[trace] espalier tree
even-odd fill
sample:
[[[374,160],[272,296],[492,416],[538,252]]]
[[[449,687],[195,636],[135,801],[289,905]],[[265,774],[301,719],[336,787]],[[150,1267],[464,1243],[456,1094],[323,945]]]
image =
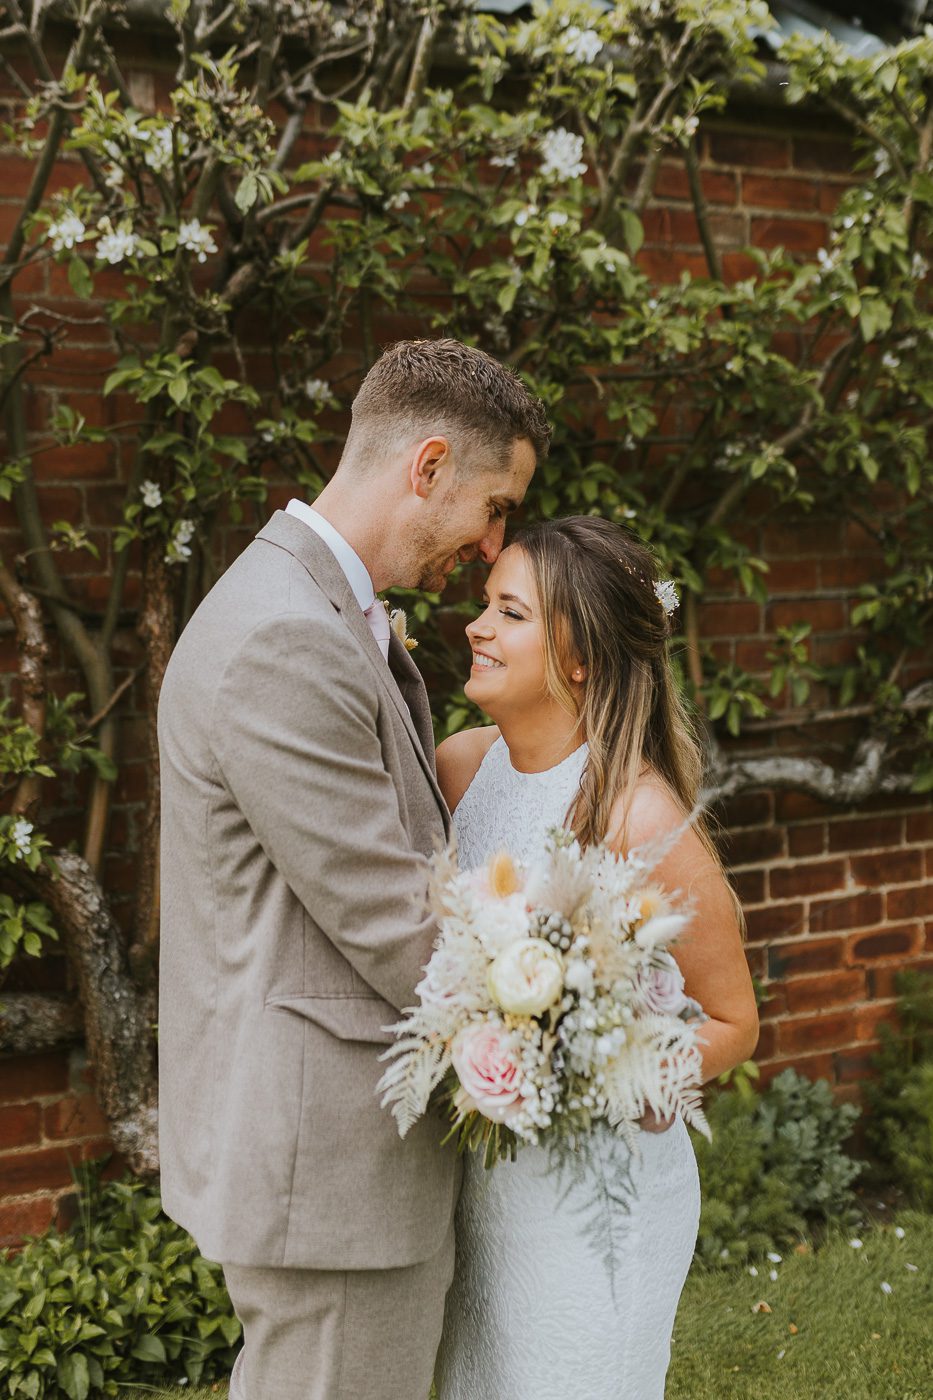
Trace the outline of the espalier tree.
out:
[[[0,964],[62,940],[82,1004],[8,994],[2,1012],[6,1048],[36,1048],[85,1034],[115,1141],[140,1171],[156,1167],[153,1053],[158,785],[154,714],[162,673],[181,626],[221,566],[220,523],[259,514],[271,472],[313,495],[325,479],[335,420],[393,326],[476,341],[515,365],[546,402],[556,426],[555,446],[528,494],[532,516],[595,511],[629,522],[659,549],[685,600],[674,652],[708,740],[711,793],[783,785],[836,801],[933,787],[932,686],[903,689],[904,662],[929,643],[933,582],[927,431],[933,406],[928,264],[933,188],[933,34],[858,60],[826,40],[785,44],[786,100],[829,111],[852,131],[861,169],[816,260],[753,252],[755,273],[728,283],[699,178],[698,129],[736,83],[760,78],[754,35],[771,22],[762,0],[623,0],[609,11],[566,0],[536,6],[532,19],[503,21],[455,3],[173,0],[164,10],[160,43],[178,54],[171,96],[156,112],[139,110],[119,58],[122,8],[105,0],[50,6],[0,0],[2,59],[20,97],[6,138],[32,161],[32,178],[0,268],[0,334],[7,441],[0,491],[15,502],[25,551],[0,562],[0,590],[20,643],[21,685],[0,713],[6,813],[0,817]],[[61,265],[76,295],[113,328],[113,364],[101,390],[132,403],[137,449],[129,471],[108,600],[97,613],[71,598],[58,561],[113,522],[52,520],[34,478],[42,452],[102,436],[67,404],[29,433],[24,405],[31,377],[54,361],[70,322],[52,306],[37,310],[16,285],[44,259]],[[774,635],[770,686],[704,651],[700,621],[711,570],[757,601],[767,597],[767,565],[744,544],[736,525],[761,504],[790,522],[808,512],[859,521],[883,548],[884,572],[860,593],[858,662],[831,670],[814,663],[805,625]],[[101,881],[125,683],[115,685],[114,640],[126,620],[129,559],[140,559],[142,591],[132,619],[144,650],[151,779],[132,935],[120,933]],[[706,254],[706,274],[658,284],[638,264],[643,222],[663,157],[683,162]],[[462,694],[463,654],[450,644],[470,603],[409,595],[441,733],[475,719]],[[91,765],[83,849],[57,850],[45,815],[59,774]],[[792,724],[802,731],[797,756],[720,742]],[[75,669],[75,697],[49,695],[45,672],[52,630]],[[661,414],[672,401],[687,405],[694,428],[659,451]],[[66,151],[80,160],[73,188],[50,190],[52,167]],[[821,725],[842,719],[850,739],[828,764]],[[268,356],[268,387],[252,384],[243,365],[258,348]],[[318,147],[306,144],[311,109],[325,126]]]

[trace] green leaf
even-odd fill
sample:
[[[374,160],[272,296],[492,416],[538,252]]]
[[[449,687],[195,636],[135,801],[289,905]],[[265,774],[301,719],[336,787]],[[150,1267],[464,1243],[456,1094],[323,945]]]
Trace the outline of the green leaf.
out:
[[[259,187],[256,175],[252,172],[248,172],[237,187],[234,198],[236,205],[240,212],[245,214],[255,203],[259,193]]]
[[[70,260],[68,267],[68,281],[77,296],[84,298],[91,297],[93,290],[93,279],[85,262],[80,257],[76,256]]]
[[[58,1382],[70,1400],[87,1400],[90,1388],[89,1370],[86,1358],[80,1353],[68,1353],[59,1361],[57,1369]]]
[[[160,1338],[151,1334],[140,1337],[132,1349],[131,1355],[142,1361],[157,1363],[164,1363],[167,1359],[164,1345]]]
[[[632,255],[637,254],[644,241],[644,230],[641,221],[633,211],[624,208],[621,212],[621,219],[624,238],[629,250]]]
[[[176,405],[181,406],[184,402],[188,393],[188,382],[186,376],[178,375],[169,382],[168,391],[170,397]]]

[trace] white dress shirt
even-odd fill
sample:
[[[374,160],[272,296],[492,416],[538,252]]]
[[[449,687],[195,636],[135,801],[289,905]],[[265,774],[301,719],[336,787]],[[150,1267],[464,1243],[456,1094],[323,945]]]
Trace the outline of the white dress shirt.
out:
[[[286,512],[300,520],[317,534],[332,552],[350,584],[351,589],[362,611],[367,614],[375,600],[375,590],[369,573],[359,556],[334,526],[321,514],[301,500],[291,499],[286,508]],[[384,639],[380,636],[377,640],[385,658],[388,659],[388,635]]]

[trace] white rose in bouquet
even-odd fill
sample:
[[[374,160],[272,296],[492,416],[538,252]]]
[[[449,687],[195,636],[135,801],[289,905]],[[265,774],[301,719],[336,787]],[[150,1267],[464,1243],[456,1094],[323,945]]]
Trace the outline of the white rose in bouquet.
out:
[[[538,1016],[553,1005],[560,997],[563,987],[563,965],[559,953],[548,943],[541,939],[526,938],[513,943],[496,957],[489,969],[488,986],[491,997],[504,1012],[522,1016]]]
[[[485,901],[477,920],[477,930],[488,956],[494,958],[519,939],[524,940],[528,929],[528,914],[523,894],[515,894],[508,897]]]

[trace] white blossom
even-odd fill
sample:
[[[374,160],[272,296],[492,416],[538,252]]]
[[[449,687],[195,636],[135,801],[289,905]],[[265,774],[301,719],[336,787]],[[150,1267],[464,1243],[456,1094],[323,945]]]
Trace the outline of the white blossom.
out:
[[[122,225],[114,231],[108,220],[102,220],[97,227],[102,230],[102,235],[98,240],[96,248],[96,256],[101,260],[115,265],[138,252],[139,238],[129,227]]]
[[[331,387],[328,381],[318,378],[308,378],[304,385],[304,391],[308,398],[317,404],[321,404],[327,401],[331,395]]]
[[[490,159],[490,166],[497,168],[514,168],[517,162],[517,155],[513,153],[492,156]]]
[[[567,213],[559,210],[550,210],[546,216],[548,222],[552,228],[556,228],[561,227],[567,224],[569,217]]]
[[[538,206],[532,203],[517,212],[514,218],[514,223],[519,227],[524,227],[527,223],[529,219],[538,213]]]
[[[55,252],[59,252],[72,249],[76,244],[84,240],[86,233],[86,226],[76,214],[68,212],[50,225],[48,231],[48,237]]]
[[[179,225],[178,236],[178,246],[196,254],[198,262],[204,263],[208,254],[216,253],[218,249],[210,230],[202,226],[198,218],[184,221]]]
[[[159,485],[154,481],[147,479],[142,482],[140,489],[143,502],[147,508],[154,509],[162,504],[162,494]]]
[[[386,208],[393,210],[400,210],[406,206],[410,201],[410,196],[407,191],[401,190],[388,198],[386,202]]]
[[[29,854],[32,844],[33,824],[24,818],[20,817],[14,823],[10,831],[10,838],[16,849],[14,858],[18,859]]]
[[[885,368],[892,370],[899,368],[901,362],[899,357],[891,351],[886,351],[882,356],[882,363]]]
[[[431,161],[427,161],[422,164],[412,168],[411,174],[416,177],[421,178],[428,179],[433,176],[435,167]]]
[[[582,137],[564,128],[554,128],[545,133],[540,142],[543,159],[541,174],[543,178],[559,181],[569,180],[581,175],[587,170],[587,166],[581,159],[584,143]]]
[[[192,551],[189,543],[195,532],[195,523],[189,519],[181,519],[176,524],[172,538],[169,542],[164,561],[169,564],[182,563],[190,558]]]
[[[603,43],[596,31],[592,29],[583,29],[575,25],[568,28],[564,36],[564,49],[568,56],[578,62],[585,64],[591,64],[603,48]]]
[[[917,280],[921,280],[925,279],[929,271],[929,262],[919,252],[915,252],[912,259],[911,266],[911,276]]]
[[[172,127],[166,124],[146,132],[147,142],[147,148],[143,157],[146,165],[154,172],[159,173],[165,169],[171,164],[173,153]]]

